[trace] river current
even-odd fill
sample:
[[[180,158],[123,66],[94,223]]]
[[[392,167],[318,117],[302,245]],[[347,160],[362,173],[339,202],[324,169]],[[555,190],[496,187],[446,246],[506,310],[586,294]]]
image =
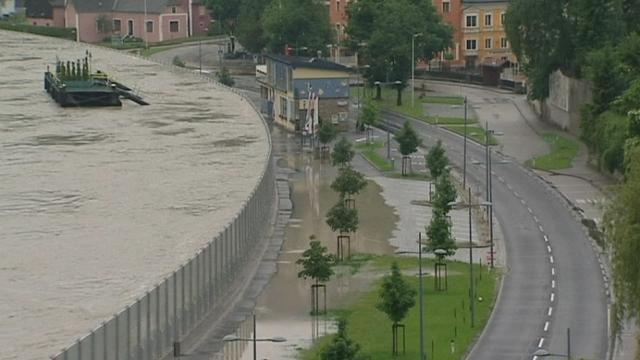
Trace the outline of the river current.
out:
[[[266,130],[255,111],[241,98],[196,76],[113,51],[50,38],[0,31],[0,360],[46,359],[88,332],[143,294],[186,261],[229,222],[257,183],[267,158],[269,144]],[[43,73],[47,65],[53,66],[55,59],[76,60],[88,49],[92,52],[94,70],[99,69],[138,91],[152,105],[144,107],[125,100],[122,108],[60,108],[43,89]]]

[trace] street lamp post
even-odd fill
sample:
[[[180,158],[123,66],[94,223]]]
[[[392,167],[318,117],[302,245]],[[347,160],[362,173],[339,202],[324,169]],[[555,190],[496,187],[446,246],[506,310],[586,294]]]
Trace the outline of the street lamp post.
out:
[[[258,339],[256,336],[256,316],[257,315],[253,314],[253,336],[251,339],[241,338],[236,335],[227,335],[223,338],[223,342],[233,342],[238,341],[249,342],[253,342],[253,360],[257,360],[257,342],[284,342],[287,340],[282,337],[278,337]]]
[[[412,55],[411,62],[412,82],[411,87],[412,85],[411,94],[411,104],[412,108],[414,107],[414,103],[415,81],[415,60],[414,62],[415,56],[415,38],[424,35],[421,33],[414,33],[412,36]]]
[[[464,133],[463,154],[463,189],[466,188],[466,179],[467,147],[467,98],[465,95],[464,102]]]

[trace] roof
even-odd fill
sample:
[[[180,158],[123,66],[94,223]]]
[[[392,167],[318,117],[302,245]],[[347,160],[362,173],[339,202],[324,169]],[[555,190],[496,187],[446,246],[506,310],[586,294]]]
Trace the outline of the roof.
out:
[[[52,18],[53,14],[52,4],[47,0],[29,0],[25,2],[26,12],[26,16],[30,18]]]
[[[313,58],[294,56],[271,55],[267,55],[266,57],[278,62],[280,62],[289,65],[293,68],[305,68],[325,70],[331,70],[349,72],[350,68],[340,64],[319,58]]]
[[[111,11],[116,12],[134,12],[141,13],[145,12],[145,2],[146,4],[146,13],[162,13],[167,6],[179,5],[180,1],[178,0],[148,0],[144,1],[136,0],[72,0],[75,8],[79,13],[84,13],[107,12]]]

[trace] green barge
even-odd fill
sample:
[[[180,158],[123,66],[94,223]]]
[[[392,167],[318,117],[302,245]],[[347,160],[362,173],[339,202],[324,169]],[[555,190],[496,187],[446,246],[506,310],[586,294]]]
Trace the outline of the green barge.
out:
[[[118,82],[111,79],[104,73],[99,70],[91,74],[91,65],[90,60],[91,56],[88,52],[84,59],[79,59],[74,62],[69,61],[65,62],[61,61],[56,62],[55,72],[51,72],[48,66],[44,76],[44,88],[57,103],[63,107],[98,106],[122,106],[121,98],[129,99],[141,105],[149,105],[141,97],[133,93],[131,89]]]

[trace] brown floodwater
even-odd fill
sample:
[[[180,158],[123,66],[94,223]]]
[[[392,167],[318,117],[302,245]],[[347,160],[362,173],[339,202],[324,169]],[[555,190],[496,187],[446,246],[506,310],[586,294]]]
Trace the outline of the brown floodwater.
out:
[[[294,208],[290,222],[286,229],[282,252],[278,264],[278,271],[257,301],[257,333],[259,338],[280,336],[287,339],[287,343],[259,343],[258,348],[258,359],[294,359],[301,348],[309,347],[316,338],[332,331],[333,323],[323,316],[317,318],[309,315],[311,303],[310,290],[311,281],[300,279],[296,276],[302,267],[294,263],[308,247],[310,235],[314,235],[334,254],[336,249],[336,236],[326,224],[325,215],[338,200],[338,196],[329,186],[337,172],[328,161],[319,161],[307,152],[303,154],[287,153],[278,164],[296,170],[290,178]],[[398,218],[391,207],[386,205],[381,194],[381,187],[370,180],[363,192],[355,197],[361,226],[351,244],[352,253],[390,254],[394,251],[388,242]],[[366,291],[375,277],[363,270],[352,275],[350,270],[343,267],[327,284],[327,309],[334,309],[348,305],[358,294]],[[227,345],[219,358],[249,360],[253,358],[252,346],[234,347]],[[246,333],[246,338],[251,336],[251,319],[247,319],[238,331]],[[291,147],[299,153],[299,147]]]
[[[113,51],[55,39],[4,31],[0,33],[0,360],[45,359],[87,333],[150,289],[191,257],[229,222],[255,186],[264,167],[269,147],[267,133],[257,113],[238,96],[185,72],[171,72],[169,68]],[[43,91],[43,73],[47,65],[53,66],[57,56],[67,61],[80,58],[89,47],[93,56],[93,68],[102,70],[140,93],[152,105],[144,107],[125,101],[122,108],[61,108]]]

